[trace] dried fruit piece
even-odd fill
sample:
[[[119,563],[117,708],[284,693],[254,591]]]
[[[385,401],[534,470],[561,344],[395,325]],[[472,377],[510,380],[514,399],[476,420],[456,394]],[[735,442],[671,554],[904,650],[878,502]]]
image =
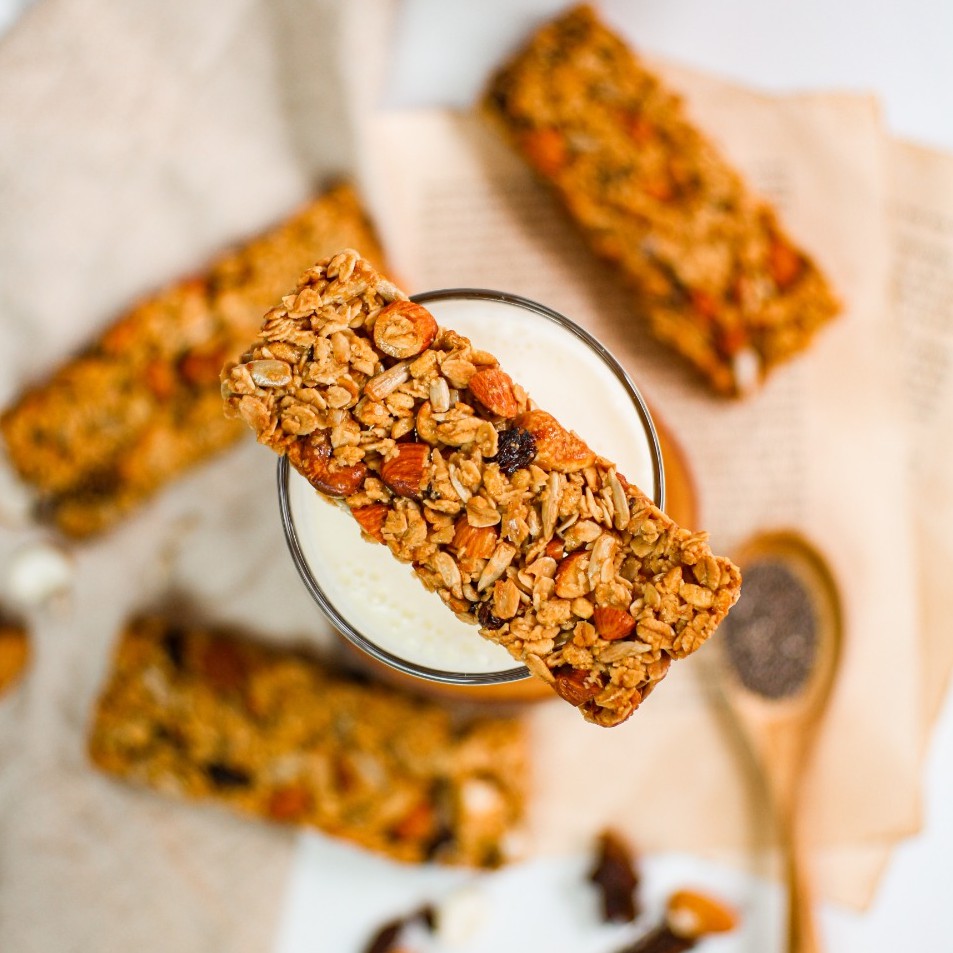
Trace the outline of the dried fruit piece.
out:
[[[729,932],[737,926],[738,917],[736,912],[719,900],[695,891],[684,889],[676,892],[669,897],[666,909],[666,921],[668,926],[675,935],[688,939],[694,939],[713,933]]]
[[[30,654],[30,645],[26,630],[22,627],[0,623],[0,694],[17,681],[23,672],[29,660]]]
[[[325,437],[315,442],[295,441],[288,446],[287,451],[288,458],[294,467],[304,474],[314,488],[330,496],[349,496],[357,492],[363,483],[367,473],[366,464],[360,463],[349,466],[335,466],[331,457],[332,450]]]
[[[420,802],[412,808],[396,823],[392,829],[393,836],[402,841],[417,841],[427,838],[434,828],[436,821],[436,816],[433,806],[427,802]]]
[[[374,325],[373,336],[375,345],[383,353],[393,358],[402,359],[415,357],[428,348],[435,338],[438,330],[436,321],[431,313],[424,307],[411,301],[394,301],[380,310]]]
[[[694,948],[696,944],[696,940],[680,937],[670,931],[667,926],[663,925],[654,929],[617,953],[683,953]]]
[[[525,133],[522,139],[522,148],[527,159],[534,168],[546,177],[557,175],[568,164],[569,154],[565,137],[557,128],[541,128]]]
[[[768,264],[769,271],[778,288],[782,290],[793,284],[799,276],[802,270],[802,259],[796,250],[788,243],[776,236],[769,247]]]
[[[596,863],[588,879],[600,888],[604,921],[609,922],[631,922],[641,913],[641,906],[635,893],[640,880],[635,868],[634,853],[626,842],[614,831],[605,831],[600,835]]]
[[[569,667],[565,667],[554,672],[554,688],[560,696],[574,706],[579,707],[596,696],[603,689],[599,680],[589,681],[589,676],[587,672]]]
[[[233,691],[241,689],[245,686],[248,674],[248,667],[240,649],[233,641],[226,639],[212,639],[201,656],[200,667],[201,673],[210,686],[221,691]]]
[[[533,436],[536,446],[535,462],[544,469],[568,473],[584,469],[594,464],[596,455],[578,436],[562,427],[553,416],[543,410],[531,410],[519,416],[515,422],[518,427],[527,431]]]
[[[383,463],[380,476],[384,482],[396,495],[416,499],[420,498],[426,462],[430,449],[422,443],[406,443],[398,445],[397,454]]]
[[[536,444],[532,435],[528,431],[514,427],[499,433],[497,454],[491,460],[497,463],[501,471],[510,477],[519,469],[527,466],[534,460],[536,453]]]
[[[495,550],[498,538],[495,526],[478,527],[471,525],[465,514],[456,521],[453,540],[451,545],[461,558],[468,558],[489,559]]]
[[[293,784],[278,788],[270,796],[267,807],[268,815],[274,820],[284,822],[291,822],[298,821],[312,809],[312,801],[311,794],[305,786]]]
[[[398,941],[404,928],[416,922],[422,923],[430,933],[434,931],[436,923],[436,910],[428,904],[406,916],[389,921],[379,928],[365,947],[362,953],[405,953],[403,947],[398,946]]]
[[[402,918],[387,923],[380,927],[365,947],[363,953],[400,953],[396,945],[400,934],[406,921]]]
[[[608,641],[613,641],[626,638],[636,626],[636,619],[627,611],[613,607],[603,606],[597,606],[593,614],[593,623],[600,637]]]
[[[193,385],[200,386],[206,386],[218,383],[221,369],[227,358],[225,349],[220,348],[212,351],[202,352],[189,352],[182,357],[178,364],[178,369],[182,379]]]
[[[506,622],[493,614],[491,601],[480,603],[477,610],[477,618],[480,625],[485,628],[491,630],[496,630],[502,627]]]
[[[388,512],[387,504],[382,503],[376,503],[358,507],[351,508],[352,514],[360,525],[364,532],[379,542],[384,542],[382,527]]]
[[[478,401],[494,414],[507,419],[514,417],[519,410],[512,379],[501,369],[493,367],[478,371],[469,381],[469,388]]]

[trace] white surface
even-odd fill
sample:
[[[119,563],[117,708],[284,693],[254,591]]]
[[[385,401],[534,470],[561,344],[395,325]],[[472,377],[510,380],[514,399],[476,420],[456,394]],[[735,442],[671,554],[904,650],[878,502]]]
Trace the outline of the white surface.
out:
[[[315,578],[341,614],[382,649],[415,663],[435,669],[459,673],[486,673],[512,670],[516,665],[506,650],[479,637],[473,626],[449,616],[440,598],[412,579],[409,567],[394,560],[386,547],[366,545],[351,515],[321,500],[303,478],[293,473],[290,498],[301,547]],[[656,491],[649,442],[636,408],[621,382],[613,375],[600,356],[563,327],[533,312],[504,303],[474,300],[435,301],[428,305],[440,325],[469,336],[476,347],[504,357],[503,369],[525,388],[540,407],[551,412],[567,427],[585,435],[594,451],[608,456],[610,446],[620,471],[651,497]]]
[[[882,96],[889,128],[902,135],[953,150],[953,1],[931,0],[870,4],[862,0],[801,0],[797,3],[765,3],[754,0],[669,0],[653,3],[606,0],[598,5],[610,16],[638,29],[628,29],[629,38],[644,50],[776,91],[839,88],[873,90]],[[953,946],[953,908],[948,899],[953,868],[953,693],[934,734],[926,771],[927,804],[923,832],[898,848],[871,910],[862,915],[826,906],[822,913],[827,948],[838,953],[894,953],[898,950],[945,950]],[[384,105],[470,104],[476,96],[489,70],[541,19],[565,5],[542,0],[407,0],[398,21],[394,63]],[[342,849],[311,838],[302,841],[278,953],[319,950],[354,951],[388,915],[404,912],[421,899],[438,899],[460,881],[459,876],[430,871],[401,871],[400,877],[386,876],[384,863],[350,851],[347,864],[339,863]],[[605,953],[623,945],[623,934],[595,925],[593,911],[577,885],[585,870],[582,860],[540,862],[485,879],[491,902],[499,904],[484,932],[476,935],[467,950]],[[748,920],[743,935],[705,943],[704,950],[767,953],[780,949],[770,923],[781,914],[776,893],[729,870],[686,857],[662,857],[649,862],[650,889],[658,891],[664,884],[703,883],[739,902]],[[359,908],[362,923],[356,929],[353,918]],[[375,887],[368,902],[367,883]]]
[[[712,938],[703,945],[704,953],[728,953],[740,949],[768,953],[777,950],[777,924],[780,913],[780,897],[777,889],[750,881],[742,875],[680,855],[651,858],[644,865],[641,893],[646,911],[635,927],[601,924],[596,890],[586,882],[592,858],[578,855],[529,863],[489,874],[398,866],[361,851],[308,835],[298,842],[297,868],[275,953],[357,953],[384,922],[411,912],[427,901],[438,905],[461,890],[465,884],[478,885],[487,915],[464,944],[447,946],[419,931],[406,946],[420,953],[451,951],[470,953],[602,953],[619,949],[660,919],[667,894],[680,887],[693,886],[719,896],[741,911],[744,926],[735,934]]]
[[[601,0],[596,5],[623,30],[636,48],[774,91],[817,89],[875,90],[883,99],[889,127],[904,136],[953,150],[953,4],[948,0],[892,0],[874,3],[865,0],[800,0],[796,2],[760,2],[756,0]],[[387,100],[391,105],[464,104],[476,98],[488,72],[541,20],[569,4],[542,0],[406,0],[398,26],[396,58]]]

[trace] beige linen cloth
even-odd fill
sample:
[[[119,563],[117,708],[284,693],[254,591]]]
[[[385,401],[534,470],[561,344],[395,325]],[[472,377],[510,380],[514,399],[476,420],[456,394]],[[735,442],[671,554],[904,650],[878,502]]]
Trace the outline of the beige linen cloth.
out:
[[[133,298],[193,268],[231,241],[269,226],[315,192],[326,177],[355,166],[352,120],[360,83],[342,83],[370,14],[366,4],[287,0],[173,0],[152,4],[83,0],[46,0],[33,6],[0,43],[0,325],[5,372],[0,377],[0,407],[26,383],[63,360]],[[89,770],[84,755],[84,727],[122,618],[176,588],[202,612],[278,638],[311,632],[316,614],[287,557],[274,502],[274,459],[250,443],[188,478],[115,533],[74,551],[77,576],[72,600],[31,615],[36,659],[21,689],[0,700],[0,950],[21,953],[268,950],[273,942],[291,857],[292,834],[125,788]],[[0,526],[0,567],[40,532]]]

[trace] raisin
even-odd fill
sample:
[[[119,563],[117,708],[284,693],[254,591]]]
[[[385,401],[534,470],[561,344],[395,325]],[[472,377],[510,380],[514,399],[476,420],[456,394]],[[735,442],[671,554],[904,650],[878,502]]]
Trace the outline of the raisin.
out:
[[[613,831],[607,831],[600,835],[597,860],[589,878],[600,890],[604,921],[609,922],[629,923],[636,918],[640,911],[636,895],[639,879],[635,867],[633,854],[629,847]]]
[[[236,788],[249,786],[251,782],[251,776],[245,771],[222,762],[211,762],[206,764],[204,770],[212,782],[219,788]]]
[[[495,616],[492,611],[489,602],[482,602],[477,609],[477,618],[481,626],[488,629],[493,630],[499,629],[505,624],[504,621]]]
[[[516,427],[500,432],[498,439],[498,453],[489,460],[497,463],[502,472],[510,476],[518,469],[526,467],[535,458],[537,450],[535,439],[529,431]]]
[[[625,947],[616,953],[682,953],[695,947],[697,941],[692,938],[677,937],[667,926],[663,925],[654,929],[631,945]]]
[[[404,919],[398,919],[385,924],[373,936],[364,949],[364,953],[389,953],[398,949],[397,944],[398,938],[404,926]]]
[[[427,904],[404,917],[394,919],[386,923],[378,929],[364,948],[364,953],[395,953],[403,948],[398,942],[405,927],[410,926],[416,922],[421,923],[430,933],[434,932],[436,925],[436,910],[432,905]]]

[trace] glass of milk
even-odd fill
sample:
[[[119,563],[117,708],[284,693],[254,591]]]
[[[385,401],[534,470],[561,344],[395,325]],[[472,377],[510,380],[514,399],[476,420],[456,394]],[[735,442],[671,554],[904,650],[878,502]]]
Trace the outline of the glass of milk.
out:
[[[358,649],[397,672],[445,685],[498,686],[527,679],[531,674],[504,649],[480,637],[477,627],[461,621],[414,576],[411,566],[395,559],[386,545],[367,542],[345,505],[326,501],[281,457],[277,470],[281,515],[289,549],[303,582],[332,625]],[[597,453],[616,463],[620,472],[663,508],[665,483],[658,434],[644,399],[621,366],[595,338],[564,316],[540,304],[506,293],[473,289],[453,289],[418,294],[411,299],[429,309],[441,327],[449,327],[470,338],[475,347],[494,354],[505,371],[526,390],[535,403],[581,437]]]

